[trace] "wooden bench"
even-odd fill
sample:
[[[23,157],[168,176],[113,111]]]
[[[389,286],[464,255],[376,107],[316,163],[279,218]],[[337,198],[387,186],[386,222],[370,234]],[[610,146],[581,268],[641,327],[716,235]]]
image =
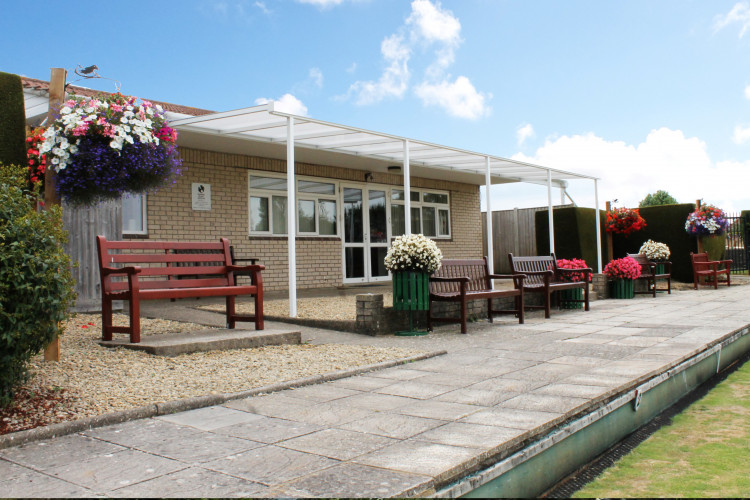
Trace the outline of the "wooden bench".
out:
[[[718,289],[718,283],[726,283],[729,287],[731,284],[731,268],[732,260],[709,261],[707,253],[691,253],[691,259],[694,277],[694,289],[697,289],[702,279],[706,279],[713,283],[714,288]],[[719,275],[725,275],[726,279],[719,280]]]
[[[633,293],[642,294],[651,294],[656,297],[656,291],[666,291],[671,295],[671,262],[662,262],[659,264],[664,264],[666,269],[665,273],[656,273],[657,263],[650,261],[645,254],[627,254],[627,256],[633,258],[641,266],[641,274],[636,280],[642,280],[647,282],[648,291],[636,291]],[[667,280],[667,289],[657,289],[657,280]]]
[[[474,300],[487,300],[487,316],[489,321],[493,323],[493,314],[515,314],[519,319],[519,323],[524,323],[523,276],[500,275],[490,274],[486,257],[482,259],[444,259],[441,264],[441,268],[430,277],[429,309],[428,314],[428,329],[432,330],[433,322],[461,323],[461,333],[467,334],[467,302]],[[433,302],[458,302],[460,306],[460,317],[433,317],[432,306]],[[492,299],[500,297],[515,297],[516,310],[495,310],[492,306]],[[502,280],[507,279],[513,280],[514,289],[492,290],[492,279]]]
[[[585,311],[589,311],[589,284],[591,277],[592,269],[564,269],[558,268],[554,253],[549,256],[514,256],[510,252],[508,255],[512,274],[523,274],[527,276],[523,283],[524,291],[543,294],[545,299],[543,306],[526,306],[530,309],[544,309],[546,318],[550,318],[551,302],[551,296],[553,292],[564,290],[583,289],[585,297],[581,300],[568,299],[569,302],[583,302]],[[583,274],[583,279],[579,281],[565,281],[577,275]]]
[[[131,343],[140,343],[140,300],[224,296],[226,300],[226,328],[234,328],[237,321],[254,322],[256,330],[264,330],[263,309],[263,296],[261,272],[265,267],[260,265],[236,266],[232,264],[228,240],[222,237],[218,243],[208,242],[174,242],[141,240],[125,241],[108,241],[104,236],[97,236],[97,244],[101,282],[102,302],[102,337],[104,341],[112,340],[112,333],[129,333]],[[127,300],[129,304],[130,323],[128,327],[112,326],[112,304],[113,300]],[[254,297],[255,315],[237,315],[235,309],[235,296],[249,295]],[[236,285],[235,273],[251,273],[252,285]],[[187,279],[175,279],[182,276],[191,276]],[[197,253],[198,249],[207,253]]]

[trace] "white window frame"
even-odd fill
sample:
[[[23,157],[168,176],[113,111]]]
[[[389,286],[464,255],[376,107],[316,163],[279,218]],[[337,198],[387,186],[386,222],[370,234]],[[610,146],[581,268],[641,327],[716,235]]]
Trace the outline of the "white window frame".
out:
[[[424,213],[423,208],[428,207],[434,208],[435,212],[436,235],[427,237],[434,239],[450,239],[452,234],[451,205],[451,199],[450,192],[438,190],[418,188],[410,190],[413,193],[418,193],[418,197],[419,201],[411,201],[411,205],[412,209],[417,208],[420,210],[420,228],[412,227],[412,233],[423,233],[424,217]],[[429,202],[424,202],[424,193],[428,193],[447,196],[447,204]],[[447,211],[448,217],[448,234],[440,234],[440,213],[441,209]],[[405,202],[402,200],[393,200],[393,191],[403,191],[403,188],[390,188],[390,204],[404,206]],[[411,213],[407,216],[411,217]]]
[[[147,212],[147,196],[146,192],[141,194],[123,194],[122,197],[123,202],[128,197],[132,198],[136,197],[140,197],[141,201],[141,230],[128,230],[125,228],[124,213],[123,209],[121,213],[122,223],[122,232],[123,236],[132,235],[148,235]]]
[[[282,234],[273,232],[273,196],[281,196],[287,198],[287,210],[293,209],[297,222],[296,236],[321,238],[340,237],[341,226],[340,221],[341,202],[339,192],[339,182],[332,179],[306,176],[296,176],[295,196],[296,206],[290,207],[288,201],[288,194],[286,190],[265,190],[250,187],[250,176],[275,178],[286,180],[286,174],[262,171],[248,171],[248,235],[253,236],[287,236],[286,232]],[[250,227],[251,216],[250,209],[250,197],[268,198],[269,208],[269,231],[252,231]],[[320,234],[319,213],[319,201],[333,201],[336,205],[336,234]],[[303,232],[299,230],[299,203],[304,200],[314,202],[314,216],[315,232]],[[333,193],[325,194],[319,194],[299,191],[299,181],[307,181],[333,185]]]

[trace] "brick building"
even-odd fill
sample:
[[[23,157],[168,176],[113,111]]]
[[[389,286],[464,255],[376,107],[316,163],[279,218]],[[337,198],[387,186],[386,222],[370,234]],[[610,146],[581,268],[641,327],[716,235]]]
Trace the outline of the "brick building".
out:
[[[167,111],[172,125],[179,131],[178,143],[185,171],[174,185],[151,194],[122,200],[122,238],[146,238],[158,240],[217,240],[220,236],[229,238],[238,257],[255,257],[266,266],[264,283],[267,290],[289,289],[291,299],[298,289],[390,280],[382,262],[390,239],[400,234],[421,232],[435,240],[446,258],[482,257],[482,214],[480,210],[480,186],[511,182],[530,182],[563,188],[566,179],[593,178],[501,158],[287,114],[273,108],[275,103],[222,113],[159,102]],[[28,124],[37,125],[46,113],[47,82],[24,78]],[[68,93],[91,96],[92,90],[68,86]],[[295,209],[290,215],[288,199],[293,198]],[[290,235],[287,227],[297,228]]]

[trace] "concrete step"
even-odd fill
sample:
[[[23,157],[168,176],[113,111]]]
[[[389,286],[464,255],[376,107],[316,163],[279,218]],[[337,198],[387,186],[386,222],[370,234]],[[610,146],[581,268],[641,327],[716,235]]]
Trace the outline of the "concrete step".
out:
[[[120,340],[105,341],[101,340],[97,343],[105,347],[121,347],[129,349],[143,351],[153,355],[170,357],[188,353],[247,348],[255,348],[270,345],[301,344],[301,331],[297,330],[268,329],[259,331],[236,329],[209,329],[204,330],[143,336],[140,343],[130,343],[128,336]]]

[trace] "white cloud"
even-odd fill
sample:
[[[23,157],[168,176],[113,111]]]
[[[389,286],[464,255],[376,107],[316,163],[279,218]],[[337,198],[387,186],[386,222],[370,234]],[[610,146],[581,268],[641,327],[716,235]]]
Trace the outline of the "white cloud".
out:
[[[518,127],[516,134],[517,138],[517,142],[519,147],[523,145],[527,139],[535,137],[535,132],[531,124],[525,124]]]
[[[738,125],[734,127],[734,132],[731,140],[737,144],[742,144],[750,140],[750,127],[745,127]]]
[[[424,82],[415,88],[416,95],[421,98],[425,105],[437,105],[443,108],[452,116],[469,119],[477,119],[489,112],[485,104],[486,95],[477,91],[468,78],[460,76],[453,82],[443,81],[435,84]]]
[[[321,88],[323,84],[324,79],[322,71],[319,68],[315,67],[309,70],[309,76],[313,83],[316,87]]]
[[[599,185],[600,208],[604,207],[604,201],[618,199],[618,206],[635,207],[648,194],[661,189],[667,191],[681,203],[693,203],[699,198],[731,211],[750,207],[750,194],[743,182],[727,182],[731,179],[744,179],[749,175],[750,161],[744,162],[729,161],[715,162],[709,156],[705,142],[695,137],[685,137],[682,131],[662,128],[650,132],[642,143],[633,145],[620,141],[608,141],[591,133],[549,139],[533,155],[515,154],[513,159],[600,178]],[[546,188],[510,186],[493,186],[493,210],[546,205]],[[593,181],[572,181],[568,191],[580,206],[594,207]],[[556,195],[553,200],[556,204],[559,199]]]
[[[749,85],[745,87],[744,94],[746,99],[750,99],[750,85]]]
[[[261,10],[264,14],[268,15],[272,13],[272,11],[268,8],[264,2],[256,1],[255,3],[254,1],[254,6]]]
[[[402,97],[408,88],[409,73],[408,62],[410,55],[410,49],[404,42],[403,37],[394,34],[384,39],[381,45],[381,52],[388,65],[378,81],[358,81],[351,85],[349,92],[357,95],[356,104],[363,105],[376,103],[387,97]]]
[[[301,101],[291,94],[288,93],[275,100],[275,109],[284,112],[301,116],[308,116],[308,109]],[[255,104],[259,105],[265,104],[274,99],[262,98],[255,99]]]
[[[492,95],[479,92],[465,75],[454,79],[445,72],[455,60],[455,51],[461,43],[461,24],[451,11],[443,9],[439,1],[413,0],[411,4],[411,12],[404,24],[393,34],[385,38],[380,47],[386,67],[378,81],[358,81],[351,85],[346,97],[355,96],[355,102],[360,105],[376,103],[386,98],[402,98],[408,90],[411,75],[410,64],[422,62],[415,55],[420,56],[423,51],[431,51],[432,55],[424,70],[423,81],[414,87],[415,93],[425,105],[432,105],[441,107],[452,116],[471,119],[487,116],[490,112],[487,102]]]
[[[745,1],[736,3],[730,11],[725,15],[720,15],[716,16],[714,24],[714,30],[718,31],[726,27],[731,24],[738,23],[740,24],[739,38],[742,38],[749,29],[750,31],[750,6],[747,1]]]

